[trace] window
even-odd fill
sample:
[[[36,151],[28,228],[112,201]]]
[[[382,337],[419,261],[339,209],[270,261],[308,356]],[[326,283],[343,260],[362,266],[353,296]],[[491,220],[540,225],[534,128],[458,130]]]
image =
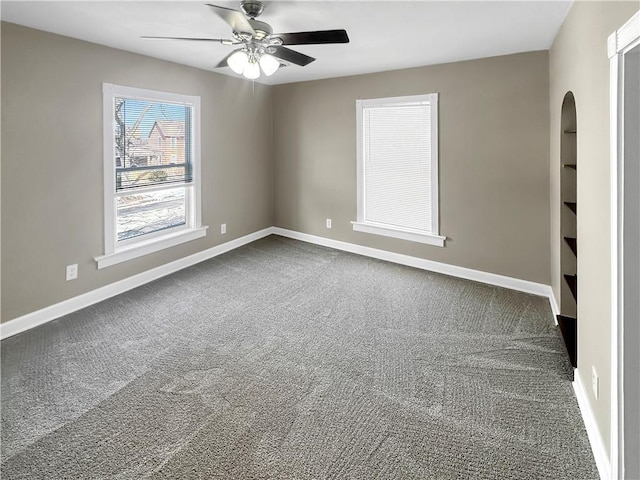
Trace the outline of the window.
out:
[[[435,245],[444,246],[445,237],[438,235],[438,145],[437,141],[438,95],[434,94],[363,100],[357,100],[357,147],[358,169],[357,174],[358,188],[357,221],[352,223],[354,230]]]
[[[199,166],[200,154],[200,98],[196,97],[120,86],[104,83],[103,88],[104,128],[104,165],[105,255],[96,258],[99,269],[204,236],[207,228],[201,225],[201,214]],[[164,151],[162,138],[167,130],[184,140],[180,143],[182,150],[176,153]],[[169,166],[161,159],[168,156],[173,160]]]

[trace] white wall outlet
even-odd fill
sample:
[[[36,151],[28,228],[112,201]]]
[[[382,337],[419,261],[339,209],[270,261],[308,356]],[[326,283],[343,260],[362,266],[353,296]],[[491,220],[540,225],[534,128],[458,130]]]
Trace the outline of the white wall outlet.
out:
[[[222,225],[221,223],[220,233],[222,234],[226,234],[226,225],[224,222]]]
[[[76,279],[78,275],[78,267],[77,263],[72,265],[68,265],[66,268],[66,281],[68,281]]]
[[[331,229],[332,227],[332,221],[329,217],[327,220],[326,218],[326,227],[327,229]]]
[[[594,366],[592,366],[592,388],[595,399],[598,400],[599,396],[599,378],[596,371]]]

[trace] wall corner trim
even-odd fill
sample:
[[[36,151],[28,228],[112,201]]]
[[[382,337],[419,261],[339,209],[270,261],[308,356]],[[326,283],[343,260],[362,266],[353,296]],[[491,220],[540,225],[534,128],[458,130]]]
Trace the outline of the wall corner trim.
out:
[[[596,464],[601,480],[609,480],[611,477],[611,465],[608,456],[608,448],[604,442],[589,401],[588,396],[581,378],[579,370],[574,371],[574,380],[572,384],[577,401],[580,409]]]
[[[0,339],[4,339],[28,330],[107,299],[170,274],[227,252],[272,234],[272,226],[255,232],[168,263],[91,291],[0,324]]]
[[[558,309],[551,286],[543,284],[467,268],[433,261],[416,257],[387,251],[308,234],[273,226],[272,233],[278,235],[323,246],[408,266],[434,272],[479,282],[545,297],[549,299],[551,309],[555,319]]]

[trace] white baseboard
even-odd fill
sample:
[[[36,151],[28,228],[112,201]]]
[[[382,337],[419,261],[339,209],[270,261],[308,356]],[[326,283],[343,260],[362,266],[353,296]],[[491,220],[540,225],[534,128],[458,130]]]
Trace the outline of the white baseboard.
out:
[[[601,480],[609,480],[611,477],[611,466],[606,447],[599,429],[584,386],[581,379],[580,372],[575,369],[574,376],[574,380],[572,384],[585,426],[596,464]]]
[[[430,271],[501,287],[545,297],[549,299],[552,310],[555,318],[557,307],[551,286],[547,285],[500,275],[434,261],[345,242],[298,232],[273,226],[272,233],[286,237],[366,256]]]
[[[0,324],[0,339],[4,339],[94,304],[190,266],[209,259],[272,234],[272,226],[197,253],[99,288],[75,297]]]
[[[294,239],[413,267],[511,289],[548,298],[555,318],[558,308],[551,287],[547,285],[447,264],[373,248],[275,227],[270,227],[203,251],[105,286],[78,296],[0,324],[0,339],[7,338],[109,298],[190,266],[270,235],[275,234]]]
[[[556,325],[558,325],[557,316],[558,315],[560,315],[560,309],[557,302],[552,287],[549,296],[549,298],[550,306],[554,316],[554,320]]]

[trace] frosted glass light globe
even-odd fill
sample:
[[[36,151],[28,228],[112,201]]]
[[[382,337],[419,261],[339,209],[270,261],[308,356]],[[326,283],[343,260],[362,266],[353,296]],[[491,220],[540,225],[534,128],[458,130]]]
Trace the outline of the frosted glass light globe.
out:
[[[280,62],[273,56],[268,54],[265,54],[260,57],[259,63],[263,71],[266,76],[270,76],[275,73],[280,66]]]
[[[257,79],[260,75],[260,69],[258,63],[254,61],[255,62],[249,62],[245,68],[243,72],[243,74],[246,78],[251,79]]]
[[[241,75],[249,63],[249,59],[247,54],[244,50],[239,50],[231,55],[227,60],[228,65],[234,72]]]

